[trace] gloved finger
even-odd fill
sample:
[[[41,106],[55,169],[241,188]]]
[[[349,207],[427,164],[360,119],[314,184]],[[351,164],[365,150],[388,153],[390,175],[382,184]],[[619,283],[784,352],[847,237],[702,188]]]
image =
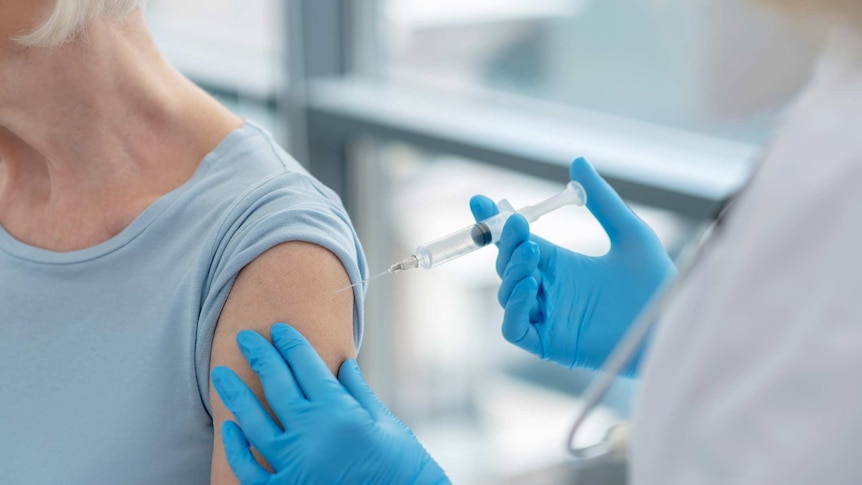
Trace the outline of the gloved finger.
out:
[[[595,170],[584,158],[580,157],[573,162],[570,167],[570,179],[579,182],[585,189],[587,196],[587,207],[596,218],[610,238],[612,244],[619,241],[631,227],[635,227],[640,220],[616,192]]]
[[[269,446],[281,432],[281,428],[277,425],[253,392],[233,371],[225,367],[220,366],[213,369],[211,373],[212,382],[217,392],[225,405],[233,414],[237,421],[243,429],[245,434],[259,451],[266,456]]]
[[[484,220],[498,214],[498,209],[495,203],[490,198],[480,195],[473,196],[470,201],[470,206],[472,214],[477,222]]]
[[[361,373],[361,371],[355,359],[347,359],[341,366],[338,375],[338,379],[344,387],[353,397],[371,416],[376,422],[388,415],[388,411],[365,381]]]
[[[537,269],[533,273],[533,278],[536,280],[538,289],[537,293],[537,297],[532,306],[530,312],[530,322],[535,324],[540,322],[542,319],[542,311],[544,300],[543,296],[544,292],[543,285],[543,279],[541,271]]]
[[[274,325],[271,330],[271,336],[274,344],[289,366],[301,390],[309,400],[323,399],[339,392],[343,392],[342,387],[316,351],[302,334],[291,326],[282,323]]]
[[[499,251],[496,263],[496,269],[498,274],[502,279],[506,268],[509,263],[516,248],[530,239],[530,232],[529,225],[525,218],[519,214],[513,214],[505,223],[500,239],[498,243]]]
[[[578,270],[586,267],[587,262],[593,258],[558,246],[548,241],[534,235],[529,239],[536,244],[539,249],[539,261],[538,266],[539,274],[543,275],[547,274],[552,275],[557,274],[561,271],[566,271],[566,277],[575,278],[584,277]],[[565,252],[569,260],[575,264],[564,269],[557,267],[560,258],[559,251]],[[541,279],[537,278],[541,288]]]
[[[538,288],[536,281],[530,276],[520,281],[513,291],[505,309],[502,330],[504,338],[511,343],[540,357],[542,353],[541,341],[536,328],[530,321],[530,312],[534,302],[536,301]]]
[[[277,349],[260,334],[254,331],[244,330],[238,334],[236,340],[241,352],[251,368],[259,376],[266,397],[271,408],[283,425],[287,425],[284,420],[292,414],[296,405],[305,401],[305,397],[296,382],[291,370]]]
[[[511,259],[505,269],[500,287],[498,291],[498,301],[501,306],[505,308],[515,286],[525,277],[533,275],[538,266],[539,256],[539,250],[537,245],[529,240],[516,247],[514,251]]]
[[[221,433],[227,460],[233,472],[243,485],[264,485],[270,480],[271,474],[257,462],[252,453],[249,444],[242,431],[235,422],[229,421],[223,422]]]

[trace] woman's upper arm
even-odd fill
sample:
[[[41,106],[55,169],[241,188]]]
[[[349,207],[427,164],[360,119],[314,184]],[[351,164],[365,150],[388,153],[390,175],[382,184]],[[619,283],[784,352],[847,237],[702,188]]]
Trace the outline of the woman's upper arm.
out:
[[[335,292],[351,283],[340,260],[330,251],[320,246],[304,242],[289,242],[278,245],[262,254],[239,273],[219,318],[213,339],[210,367],[228,366],[244,379],[263,401],[262,389],[258,380],[241,355],[235,343],[237,332],[246,329],[256,330],[269,339],[269,329],[274,323],[285,322],[297,328],[314,346],[334,374],[342,362],[355,356],[353,329],[354,310],[353,291]],[[222,423],[232,417],[211,386],[209,391],[214,427],[214,446],[211,484],[238,484],[226,461],[220,433]]]

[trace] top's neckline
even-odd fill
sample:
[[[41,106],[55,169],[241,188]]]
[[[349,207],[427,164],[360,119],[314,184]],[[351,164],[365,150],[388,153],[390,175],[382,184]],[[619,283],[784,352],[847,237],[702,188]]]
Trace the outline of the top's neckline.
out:
[[[137,237],[174,203],[178,199],[204,178],[216,162],[230,152],[244,139],[246,133],[258,128],[245,119],[243,125],[233,130],[220,141],[218,145],[203,158],[192,176],[180,186],[159,198],[138,215],[131,223],[115,236],[94,246],[78,250],[62,252],[45,249],[22,242],[12,236],[0,224],[0,250],[14,257],[28,261],[49,264],[71,264],[84,262],[99,258],[111,253],[128,244]]]

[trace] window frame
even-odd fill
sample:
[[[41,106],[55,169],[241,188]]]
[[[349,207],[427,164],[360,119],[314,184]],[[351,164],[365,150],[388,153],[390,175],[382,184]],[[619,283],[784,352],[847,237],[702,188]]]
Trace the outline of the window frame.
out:
[[[382,0],[289,0],[287,12],[290,36],[291,77],[285,98],[291,124],[291,151],[321,180],[342,195],[348,206],[355,203],[350,176],[350,147],[355,141],[368,138],[408,143],[428,151],[456,155],[552,181],[565,182],[568,178],[568,164],[577,156],[587,156],[596,168],[626,200],[673,212],[697,223],[712,219],[726,200],[745,184],[759,156],[761,147],[630,120],[613,119],[609,116],[501,94],[482,99],[458,97],[428,88],[403,86],[385,81],[375,67],[375,58],[383,52],[380,39],[375,35],[375,18],[382,10]],[[613,127],[605,137],[596,136],[602,124]]]

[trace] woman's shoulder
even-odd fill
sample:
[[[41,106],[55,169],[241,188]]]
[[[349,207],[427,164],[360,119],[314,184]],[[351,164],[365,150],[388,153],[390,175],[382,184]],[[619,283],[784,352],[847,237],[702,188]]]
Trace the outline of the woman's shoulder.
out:
[[[282,210],[294,207],[326,207],[332,210],[343,211],[343,205],[338,195],[319,181],[281,147],[267,130],[248,120],[244,125],[232,132],[202,160],[197,172],[190,182],[191,188],[184,202],[189,206],[196,206],[205,211],[216,210],[224,212],[226,217],[230,217],[229,212],[272,209]]]
[[[205,157],[193,178],[189,181],[155,225],[159,234],[170,234],[173,240],[184,240],[191,246],[198,247],[197,252],[213,274],[227,274],[233,272],[267,249],[285,241],[308,241],[345,255],[345,259],[361,260],[361,250],[351,221],[338,195],[315,178],[280,147],[263,128],[249,122],[232,132],[211,152]]]
[[[204,158],[198,170],[204,174],[203,179],[209,183],[230,182],[233,187],[248,187],[269,178],[280,177],[285,181],[300,184],[313,179],[306,169],[280,146],[266,129],[249,120],[244,125],[231,132],[221,143]]]

